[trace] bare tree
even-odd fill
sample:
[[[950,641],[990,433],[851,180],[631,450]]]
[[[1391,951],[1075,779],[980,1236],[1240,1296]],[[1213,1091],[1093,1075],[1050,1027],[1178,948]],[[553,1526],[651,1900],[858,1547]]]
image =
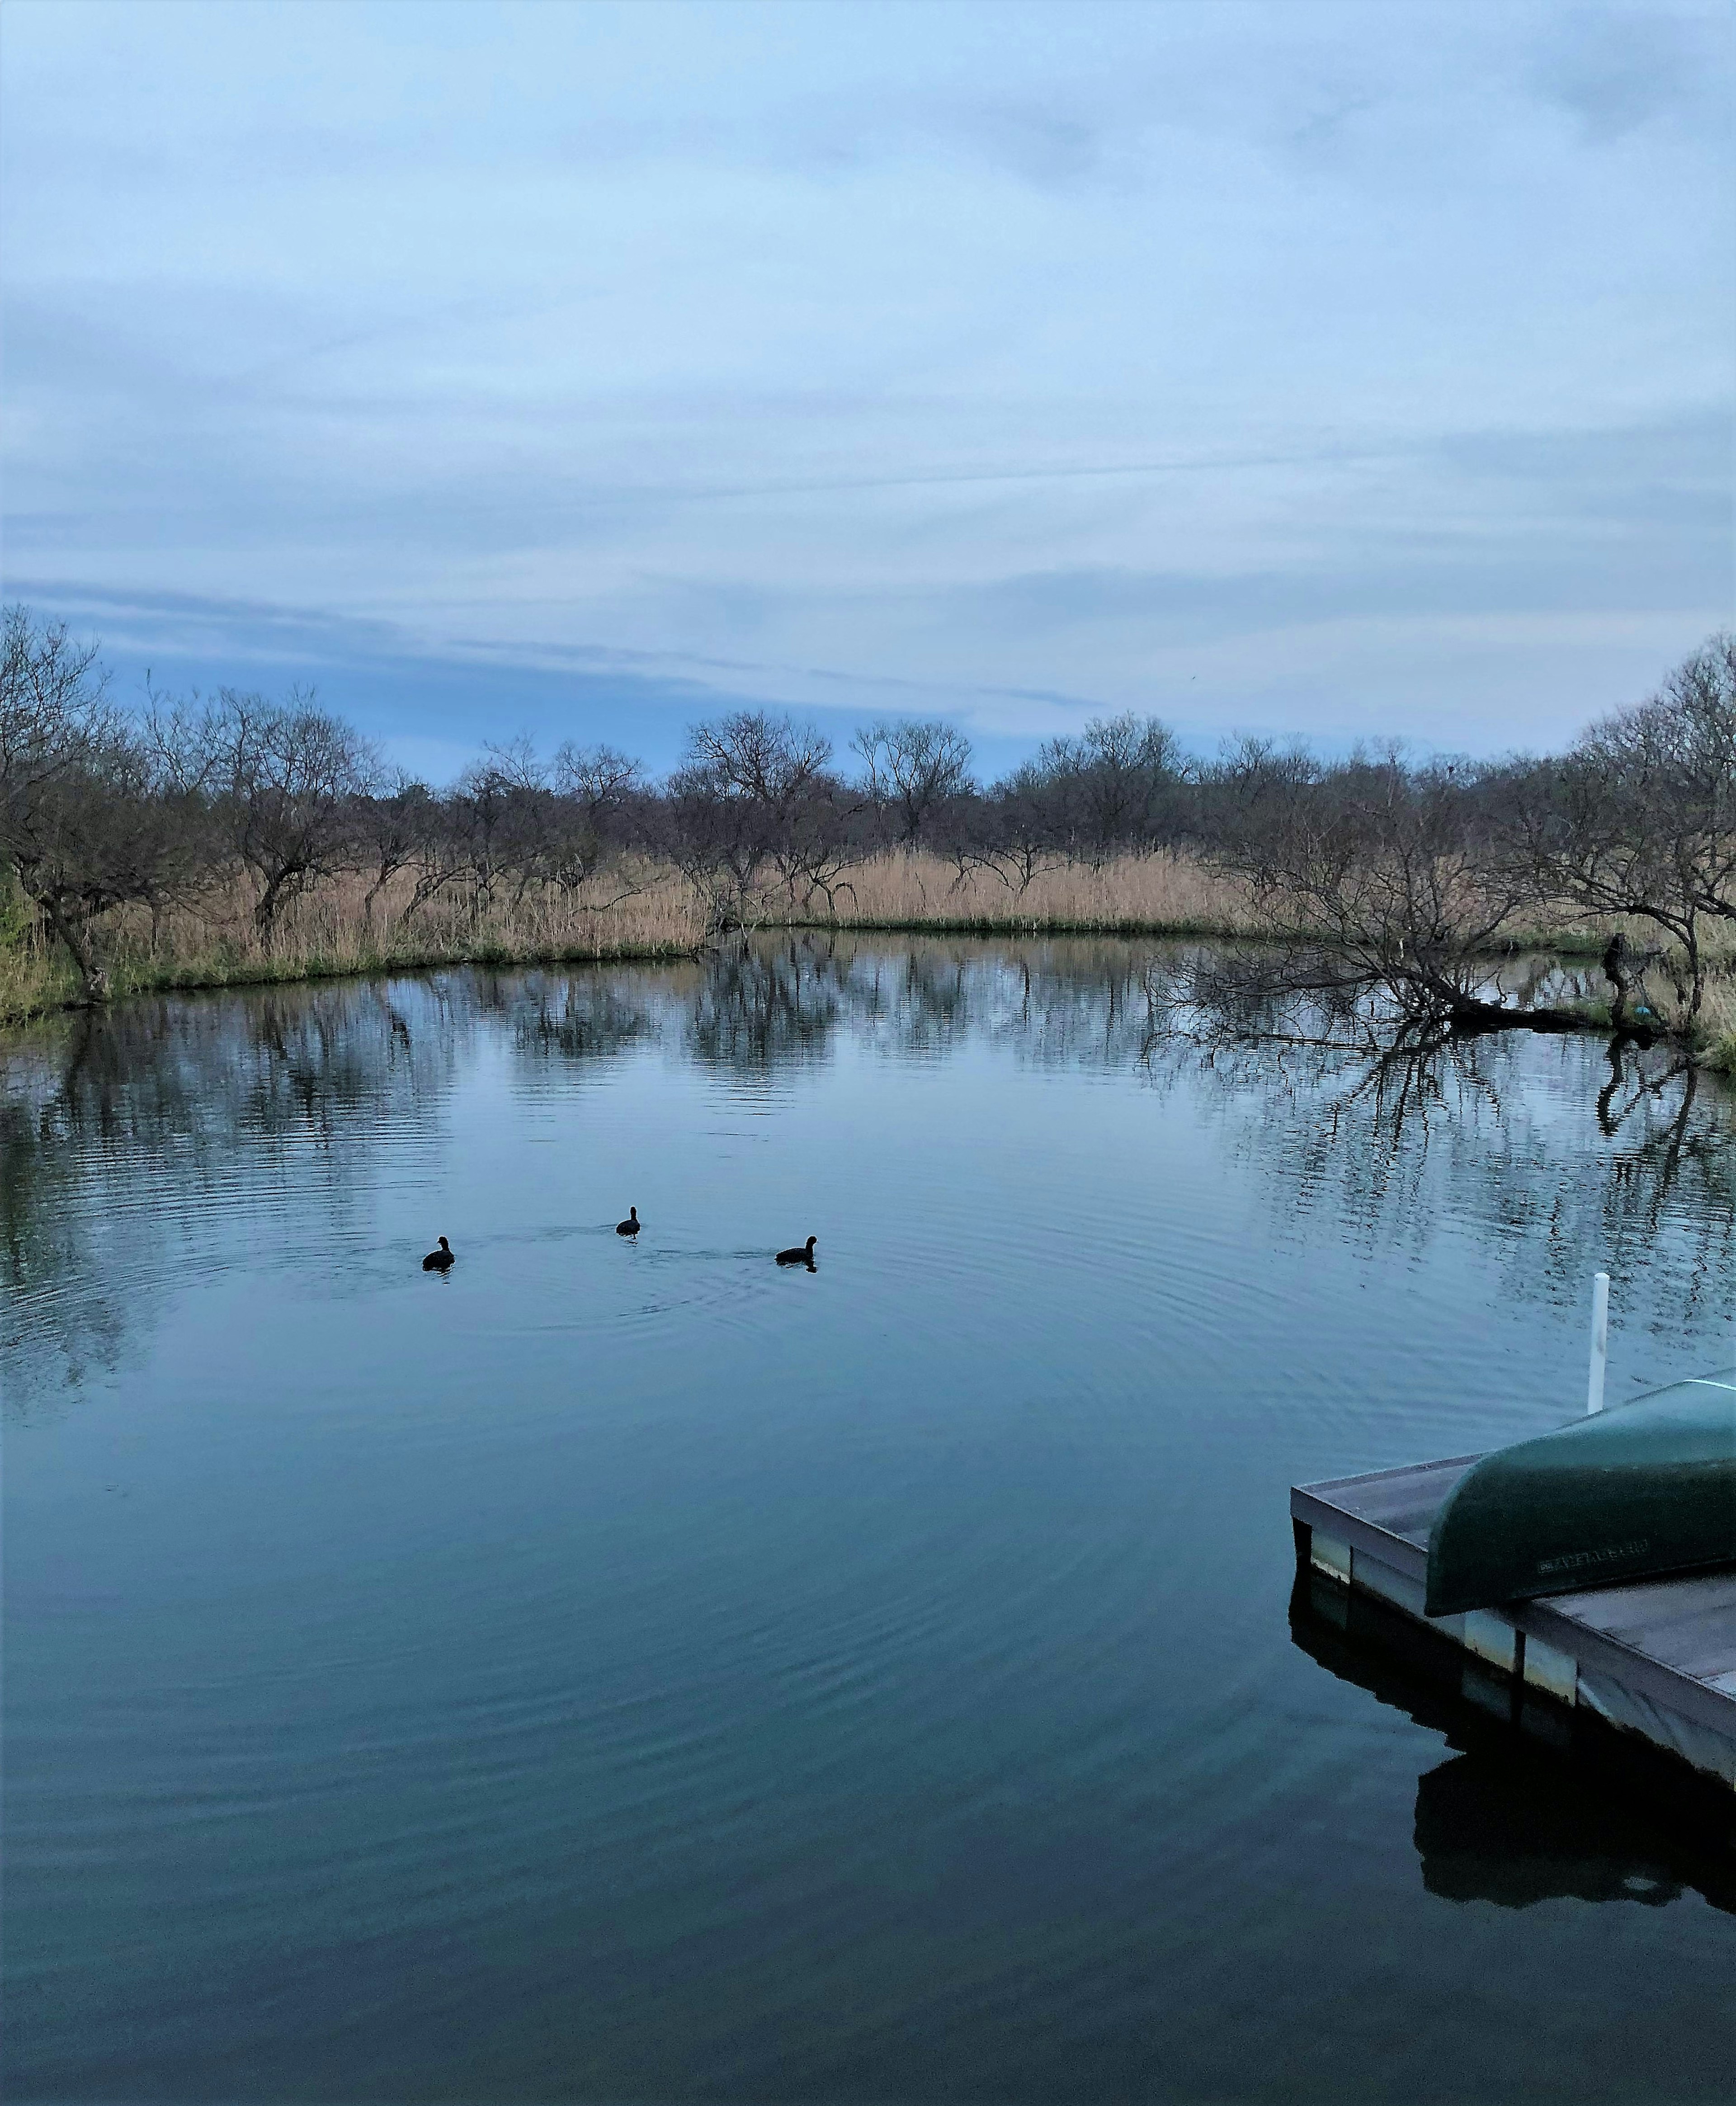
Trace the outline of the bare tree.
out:
[[[626,845],[634,818],[645,791],[640,764],[605,744],[585,748],[568,741],[555,751],[553,774],[558,800],[557,835],[549,866],[550,879],[569,898],[614,862]],[[606,904],[612,905],[640,889],[636,884],[617,882]],[[617,866],[617,880],[626,876]]]
[[[444,801],[452,854],[449,881],[461,876],[468,884],[471,920],[479,922],[492,903],[498,885],[518,873],[521,897],[538,844],[535,805],[546,783],[541,767],[527,742],[515,749],[495,746],[485,749],[487,757],[466,768]]]
[[[424,816],[426,823],[417,829],[408,866],[416,872],[410,894],[397,918],[400,929],[406,929],[419,911],[449,887],[458,885],[470,870],[461,824],[460,794],[455,789],[446,795],[432,798]]]
[[[941,720],[881,720],[858,732],[850,742],[863,763],[862,788],[869,802],[891,818],[899,845],[915,846],[940,807],[971,790],[971,746],[964,734]]]
[[[554,776],[560,793],[577,801],[599,830],[625,812],[631,800],[644,791],[644,781],[641,763],[603,743],[588,748],[567,740],[555,751]]]
[[[1150,849],[1162,832],[1166,804],[1183,778],[1183,758],[1174,732],[1155,717],[1142,719],[1131,713],[1089,721],[1080,736],[1052,738],[1040,748],[1036,764],[1053,804],[1055,835],[1096,867],[1119,851]]]
[[[59,772],[75,765],[91,745],[111,735],[118,720],[107,699],[107,676],[95,643],[76,644],[64,623],[37,623],[25,607],[17,604],[6,609],[0,638],[0,795],[7,818],[26,809],[38,786]]]
[[[154,698],[149,724],[152,740],[184,793],[206,800],[221,850],[256,888],[253,919],[263,950],[271,952],[281,912],[291,901],[356,863],[354,807],[379,782],[381,764],[370,745],[343,721],[315,707],[312,692],[294,689],[280,706],[258,694],[224,688],[211,705],[167,703]]]
[[[668,782],[664,841],[666,851],[707,899],[711,934],[753,925],[765,914],[765,885],[774,873],[792,906],[818,890],[832,908],[842,872],[862,849],[850,833],[851,808],[830,767],[832,745],[820,734],[760,711],[740,711],[692,729],[685,761]]]
[[[371,794],[354,799],[351,815],[359,863],[369,871],[370,881],[363,904],[364,921],[371,928],[376,902],[396,874],[420,863],[441,824],[437,802],[428,786],[397,770]]]
[[[115,908],[143,901],[156,909],[191,876],[197,834],[129,724],[110,703],[96,646],[75,644],[63,624],[36,624],[23,607],[8,610],[0,643],[0,846],[21,892],[74,961],[86,1002],[101,1001],[109,992],[109,973],[99,953],[99,925]]]
[[[1507,872],[1522,880],[1528,873],[1539,907],[1546,911],[1563,905],[1600,916],[1625,916],[1653,925],[1663,940],[1657,950],[1635,957],[1625,939],[1613,940],[1604,955],[1618,1024],[1626,1021],[1639,966],[1657,961],[1671,977],[1684,1020],[1690,1028],[1701,1009],[1705,986],[1704,923],[1736,919],[1736,637],[1715,636],[1683,663],[1652,698],[1594,724],[1560,760],[1534,765],[1518,778],[1507,804],[1501,849]]]
[[[1052,793],[1052,780],[1037,762],[1026,762],[992,787],[983,802],[980,814],[982,849],[979,865],[992,871],[1009,889],[1022,894],[1041,873],[1064,867],[1068,858],[1066,823]],[[966,867],[961,857],[955,855],[962,880]]]
[[[1503,771],[1460,761],[1408,768],[1396,747],[1327,768],[1252,744],[1230,755],[1220,770],[1209,852],[1214,863],[1245,881],[1282,948],[1262,956],[1236,956],[1224,963],[1249,993],[1270,993],[1347,1009],[1366,994],[1401,1046],[1458,1034],[1514,1028],[1574,1028],[1578,1014],[1549,1005],[1511,1002],[1490,988],[1489,952],[1498,948],[1532,894],[1524,873],[1501,868],[1491,850],[1490,799]]]

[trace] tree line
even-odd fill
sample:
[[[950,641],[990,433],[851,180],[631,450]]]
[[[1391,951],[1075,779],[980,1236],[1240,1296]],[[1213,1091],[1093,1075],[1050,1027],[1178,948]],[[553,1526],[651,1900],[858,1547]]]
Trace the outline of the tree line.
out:
[[[129,910],[152,918],[216,893],[244,893],[259,944],[269,952],[291,903],[344,878],[361,880],[365,913],[410,925],[433,900],[459,901],[473,919],[541,894],[606,906],[675,868],[697,889],[714,937],[765,919],[835,916],[855,867],[877,854],[922,850],[1025,894],[1044,871],[1164,851],[1191,854],[1241,880],[1280,944],[1258,968],[1269,985],[1327,997],[1374,988],[1404,1028],[1474,1029],[1551,1020],[1487,995],[1487,953],[1572,916],[1622,923],[1604,954],[1615,1024],[1644,1033],[1661,1028],[1641,993],[1646,972],[1662,973],[1674,993],[1673,1024],[1691,1031],[1705,995],[1708,938],[1736,914],[1736,639],[1710,639],[1643,701],[1598,721],[1556,755],[1416,760],[1397,746],[1339,760],[1251,737],[1200,760],[1158,719],[1123,714],[1052,740],[998,781],[978,782],[968,739],[944,721],[881,720],[857,732],[841,757],[822,733],[771,711],[739,710],[692,727],[680,763],[660,781],[612,746],[565,743],[547,755],[522,739],[489,746],[452,784],[436,788],[390,768],[361,733],[299,690],[278,701],[227,687],[209,699],[150,694],[138,709],[116,702],[96,647],[17,607],[6,613],[0,670],[0,855],[25,916],[70,959],[87,1001],[104,997],[110,934]]]

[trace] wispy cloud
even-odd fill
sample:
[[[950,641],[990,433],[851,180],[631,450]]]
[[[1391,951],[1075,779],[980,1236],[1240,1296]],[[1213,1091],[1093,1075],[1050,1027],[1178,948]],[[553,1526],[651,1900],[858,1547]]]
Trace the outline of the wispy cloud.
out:
[[[1624,698],[1731,612],[1732,186],[1729,29],[1722,6],[1242,4],[421,8],[11,5],[0,111],[8,400],[7,571],[105,626],[130,666],[149,647],[207,679],[304,660],[384,727],[437,708],[442,740],[511,708],[667,728],[711,698],[736,696],[821,710],[936,708],[1009,740],[1127,705],[1169,710],[1203,740],[1235,724],[1349,734],[1375,722],[1444,743],[1535,736]]]

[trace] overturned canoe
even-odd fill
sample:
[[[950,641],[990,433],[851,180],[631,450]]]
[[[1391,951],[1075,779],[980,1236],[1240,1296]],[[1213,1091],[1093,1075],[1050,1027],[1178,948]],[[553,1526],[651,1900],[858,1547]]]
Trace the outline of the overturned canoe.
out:
[[[1736,1562],[1736,1382],[1698,1379],[1677,1382],[1622,1405],[1485,1456],[1465,1472],[1434,1519],[1429,1539],[1425,1609],[1433,1616]]]

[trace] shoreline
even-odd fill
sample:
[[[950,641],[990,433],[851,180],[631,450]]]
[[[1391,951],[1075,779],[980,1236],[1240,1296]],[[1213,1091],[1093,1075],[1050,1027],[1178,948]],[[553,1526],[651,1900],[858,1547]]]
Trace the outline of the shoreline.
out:
[[[720,939],[707,933],[715,907],[700,888],[668,863],[638,856],[614,865],[591,900],[581,891],[421,895],[407,872],[380,884],[355,871],[294,898],[280,918],[271,951],[262,944],[252,891],[240,882],[150,916],[138,908],[116,916],[105,934],[110,1001],[442,970],[676,964],[699,958]],[[1040,870],[1020,889],[998,873],[958,870],[927,851],[893,850],[855,864],[822,912],[818,894],[796,910],[779,893],[763,919],[740,932],[751,939],[893,939],[985,942],[1201,943],[1261,948],[1298,939],[1297,930],[1276,931],[1243,885],[1194,858],[1169,850]],[[1565,916],[1556,930],[1523,926],[1478,952],[1492,967],[1529,957],[1568,975],[1551,1003],[1556,1030],[1608,1031],[1608,993],[1591,971],[1613,928]],[[85,1007],[83,989],[70,964],[37,929],[0,943],[0,1033]],[[1720,961],[1716,997],[1679,1043],[1696,1063],[1736,1077],[1736,958]]]
[[[16,1029],[30,1023],[159,994],[222,992],[452,969],[521,970],[541,966],[600,966],[684,963],[698,959],[715,943],[709,938],[695,943],[658,941],[592,945],[483,943],[473,947],[437,945],[342,959],[315,955],[277,964],[262,959],[240,960],[231,970],[200,962],[134,975],[122,963],[107,1002],[92,1006],[73,991],[71,975],[58,966],[42,969],[43,998],[8,1004],[0,997],[0,1031]],[[1034,917],[1023,920],[794,920],[767,921],[738,933],[756,939],[791,934],[945,935],[1017,940],[1074,936],[1100,939],[1268,942],[1275,939],[1220,924],[1086,921]]]
[[[538,967],[682,964],[702,957],[711,940],[627,939],[617,943],[437,943],[349,957],[312,952],[277,961],[253,957],[216,967],[207,959],[132,974],[122,961],[117,984],[105,1008],[152,996],[221,993],[458,970],[525,970]],[[1073,917],[1039,915],[886,916],[768,921],[740,934],[756,939],[801,934],[961,937],[978,940],[1086,939],[1215,942],[1264,945],[1284,939],[1248,927],[1210,918]],[[46,966],[34,1000],[7,1001],[0,993],[0,1034],[11,1035],[49,1019],[83,1013],[92,1007],[70,990],[70,975]],[[1596,934],[1571,932],[1554,939],[1532,933],[1480,952],[1492,960],[1540,955],[1572,963],[1596,958],[1604,940]],[[1690,1060],[1707,1071],[1736,1078],[1736,1042],[1723,1043],[1704,1025],[1683,1044]],[[1577,1032],[1601,1035],[1611,1030],[1607,1004],[1590,1001],[1565,1005],[1580,1015]]]

